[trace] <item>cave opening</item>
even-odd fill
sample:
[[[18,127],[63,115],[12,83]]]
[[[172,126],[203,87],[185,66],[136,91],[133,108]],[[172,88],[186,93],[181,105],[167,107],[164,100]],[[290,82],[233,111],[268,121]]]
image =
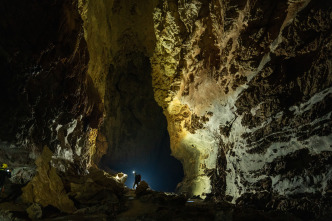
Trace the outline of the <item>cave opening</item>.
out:
[[[127,187],[132,188],[134,181],[134,176],[132,172],[135,171],[142,176],[142,180],[146,181],[152,189],[158,191],[171,192],[175,192],[177,184],[182,181],[183,177],[183,171],[182,164],[176,159],[170,155],[171,153],[169,145],[169,136],[166,130],[164,136],[160,142],[160,145],[156,149],[146,153],[147,157],[143,159],[136,159],[135,156],[133,158],[129,158],[128,161],[122,162],[111,161],[107,163],[108,167],[117,172],[121,172],[126,173],[128,177],[125,184]]]
[[[134,170],[142,176],[142,180],[146,181],[153,190],[169,192],[175,192],[177,184],[181,182],[184,176],[182,164],[171,155],[170,144],[170,138],[167,129],[167,121],[160,107],[155,100],[152,85],[150,59],[141,52],[119,53],[115,61],[110,65],[109,72],[106,81],[105,105],[106,115],[101,131],[106,138],[108,147],[107,152],[102,158],[99,166],[105,169],[109,169],[114,172],[122,172],[128,175],[126,186],[132,188],[134,181],[134,176],[132,172]]]

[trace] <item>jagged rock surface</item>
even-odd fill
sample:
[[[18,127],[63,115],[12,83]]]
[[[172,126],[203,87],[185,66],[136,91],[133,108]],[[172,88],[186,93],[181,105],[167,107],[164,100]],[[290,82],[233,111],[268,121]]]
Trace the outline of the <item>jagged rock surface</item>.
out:
[[[90,56],[88,72],[97,88],[104,102],[105,117],[97,138],[97,143],[98,149],[107,148],[103,154],[107,153],[100,164],[101,167],[113,166],[115,168],[124,168],[135,165],[141,166],[151,159],[150,153],[157,150],[160,146],[163,138],[167,132],[167,124],[161,108],[157,105],[154,99],[151,81],[151,66],[149,58],[153,53],[155,42],[152,13],[158,1],[154,0],[142,1],[129,0],[131,1],[106,1],[102,2],[90,1],[80,1],[79,8],[84,24],[85,36]],[[99,144],[98,140],[103,140]]]
[[[1,31],[0,64],[2,69],[0,90],[1,98],[0,151],[5,153],[0,155],[0,162],[6,162],[11,167],[19,167],[31,165],[42,150],[44,145],[48,145],[54,154],[53,163],[60,170],[72,173],[83,173],[90,162],[90,151],[95,139],[94,132],[99,126],[103,110],[100,106],[101,102],[100,97],[91,80],[86,74],[89,56],[83,34],[82,22],[77,9],[77,2],[59,1],[37,2],[26,2],[12,1],[1,3],[1,20],[0,27]]]
[[[5,193],[1,197],[1,202],[11,200],[16,201],[21,193],[20,189],[35,176],[34,180],[26,188],[35,185],[41,192],[34,192],[31,188],[27,197],[29,202],[37,201],[43,205],[52,205],[66,212],[71,212],[75,209],[73,204],[63,203],[65,196],[60,194],[62,179],[61,172],[70,175],[84,175],[88,167],[99,161],[98,152],[95,148],[97,133],[103,114],[102,100],[91,78],[87,74],[89,55],[83,33],[82,21],[77,8],[77,1],[62,1],[39,1],[29,2],[13,1],[0,3],[0,63],[1,69],[0,94],[0,162],[8,164],[13,170],[11,181],[6,183]],[[36,175],[35,160],[40,156],[45,145],[49,147],[51,152],[46,155],[51,162],[39,163],[44,165]],[[52,190],[59,197],[47,196],[46,192]],[[45,180],[39,176],[44,176]]]
[[[186,176],[180,189],[195,194],[211,193],[217,199],[225,199],[234,203],[241,202],[257,204],[257,200],[265,206],[283,210],[288,209],[300,212],[311,210],[315,215],[330,211],[331,173],[331,105],[332,80],[331,59],[331,5],[325,1],[225,1],[166,1],[154,11],[155,31],[157,40],[155,52],[152,58],[153,78],[153,85],[157,102],[162,106],[168,120],[168,127],[171,138],[172,153],[183,162]]]
[[[22,190],[22,198],[25,202],[35,204],[39,204],[44,207],[51,205],[57,208],[61,211],[68,213],[73,213],[76,209],[72,200],[68,196],[64,187],[64,185],[61,179],[57,173],[55,168],[51,166],[51,161],[53,153],[45,146],[43,151],[41,155],[37,158],[36,162],[37,168],[37,173],[34,177]],[[33,212],[35,207],[31,206],[28,210],[29,216],[39,216]],[[41,213],[39,217],[41,219]]]
[[[71,177],[86,174],[88,167],[98,162],[104,154],[120,162],[121,154],[134,155],[143,148],[152,149],[162,135],[155,130],[163,120],[156,112],[159,108],[154,105],[151,91],[167,119],[172,152],[183,164],[185,177],[178,190],[192,195],[201,195],[217,201],[225,200],[239,206],[254,205],[261,209],[289,210],[308,218],[317,217],[331,211],[331,182],[332,133],[331,128],[332,69],[331,3],[324,0],[283,0],[279,1],[255,0],[202,0],[134,1],[98,1],[86,0],[70,1],[24,2],[13,0],[0,3],[0,63],[1,67],[0,96],[0,160],[15,168],[12,180],[16,185],[25,185],[34,175],[33,161],[41,154],[44,145],[51,147],[47,158],[53,157],[43,174],[49,171],[60,181],[53,168]],[[90,188],[100,195],[99,190],[106,191],[106,202],[116,204],[118,196],[92,179],[85,178],[80,181],[66,180],[63,187],[82,205],[90,200],[95,203],[93,196],[80,191]],[[81,206],[80,212],[103,210],[107,207]],[[152,82],[152,87],[141,86]],[[104,125],[100,127],[104,115]],[[138,146],[137,139],[142,141]]]
[[[290,208],[298,211],[310,209],[316,214],[321,214],[329,210],[330,204],[324,204],[330,199],[331,185],[331,138],[331,108],[329,104],[331,96],[331,6],[325,1],[300,0],[296,1],[253,1],[249,0],[231,1],[180,1],[172,0],[159,2],[153,10],[153,24],[156,40],[153,54],[146,53],[146,43],[140,41],[146,33],[146,29],[138,31],[134,28],[119,30],[114,38],[104,39],[108,48],[108,63],[100,59],[90,65],[100,64],[103,70],[107,69],[112,62],[119,61],[107,71],[100,71],[100,77],[105,80],[107,73],[121,72],[122,57],[128,50],[124,44],[136,47],[134,51],[149,55],[152,69],[152,81],[155,100],[163,109],[168,122],[168,130],[170,135],[172,154],[183,163],[185,177],[178,190],[194,195],[207,195],[216,200],[224,200],[239,204],[246,203],[261,204],[265,207],[280,209],[287,208],[281,204],[290,203]],[[102,7],[102,17],[115,18],[125,6],[116,0],[106,7],[89,1],[82,4],[81,14],[85,24],[85,36],[96,57],[103,55],[101,45],[92,34],[92,14],[96,14],[96,9]],[[108,142],[116,142],[109,146],[111,150],[117,146],[119,134],[108,138]],[[111,27],[106,27],[104,34],[112,35],[111,29],[117,26],[118,19],[113,19]],[[130,1],[132,16],[139,11],[132,0]],[[106,113],[117,116],[119,110],[110,108]],[[118,97],[111,93],[107,100],[119,101]],[[305,197],[312,199],[312,203],[305,203]],[[118,57],[109,55],[109,50],[113,51]],[[143,46],[138,47],[134,42],[140,42]],[[136,40],[128,41],[133,36],[137,36]],[[134,54],[126,53],[129,58]],[[112,82],[118,82],[114,76]],[[109,117],[108,122],[115,122]],[[318,204],[319,208],[311,205]],[[103,27],[107,25],[97,23]],[[140,17],[138,13],[138,25]]]

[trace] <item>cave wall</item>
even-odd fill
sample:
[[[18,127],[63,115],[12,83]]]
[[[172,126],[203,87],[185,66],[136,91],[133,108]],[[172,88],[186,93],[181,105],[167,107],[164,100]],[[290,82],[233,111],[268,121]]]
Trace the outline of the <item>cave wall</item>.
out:
[[[31,165],[44,146],[48,145],[53,154],[51,164],[60,171],[81,175],[88,166],[98,162],[105,152],[110,158],[125,150],[129,156],[140,150],[127,137],[142,137],[141,146],[154,143],[161,134],[155,130],[162,118],[150,115],[156,107],[148,105],[153,103],[151,88],[142,85],[151,80],[154,98],[166,116],[172,154],[183,163],[185,178],[179,186],[179,191],[234,203],[243,204],[254,202],[258,205],[284,210],[313,210],[318,213],[329,208],[331,200],[331,80],[331,18],[332,6],[326,1],[297,0],[267,1],[260,0],[162,1],[153,0],[133,1],[105,0],[101,1],[80,0],[70,2],[66,1],[2,2],[0,9],[0,57],[1,73],[0,90],[1,101],[0,160],[16,167]],[[128,135],[126,127],[143,128],[143,132]],[[150,122],[142,127],[141,123],[148,118]]]
[[[49,147],[53,153],[52,163],[59,171],[76,174],[84,173],[91,160],[90,156],[95,137],[94,133],[99,126],[103,111],[100,96],[94,86],[91,78],[86,74],[89,59],[89,55],[83,33],[82,21],[77,9],[77,1],[35,1],[31,2],[11,1],[1,2],[0,12],[1,16],[0,23],[0,51],[1,79],[0,94],[1,98],[0,115],[1,124],[0,128],[0,162],[6,162],[14,171],[14,176],[29,168],[34,171],[34,161],[45,145]]]
[[[148,1],[110,1],[80,1],[79,9],[84,23],[85,36],[89,50],[90,58],[88,72],[99,90],[104,102],[105,117],[97,138],[97,146],[104,150],[100,155],[104,156],[99,165],[105,168],[110,167],[118,170],[136,166],[147,167],[152,159],[152,154],[161,146],[161,142],[167,131],[165,118],[162,113],[162,109],[158,106],[154,98],[152,86],[150,57],[152,56],[156,41],[154,33],[153,11],[158,2],[154,0]]]
[[[229,1],[225,0],[217,1],[175,1],[166,1],[154,11],[155,34],[157,39],[155,51],[151,60],[153,71],[152,75],[156,101],[162,106],[168,121],[172,153],[184,164],[185,178],[179,189],[195,194],[212,196],[216,199],[225,199],[233,203],[249,203],[257,200],[274,208],[285,209],[300,208],[304,210],[315,207],[316,212],[323,208],[331,190],[331,104],[331,35],[331,5],[326,1],[253,1],[249,0]],[[307,198],[315,199],[310,203]],[[284,199],[296,199],[290,202]]]
[[[143,1],[138,4],[134,0],[125,4],[120,1],[80,1],[80,11],[84,24],[85,34],[90,54],[89,73],[96,85],[100,84],[100,93],[106,105],[106,124],[114,127],[107,132],[106,126],[99,135],[109,148],[115,148],[121,143],[117,139],[127,132],[121,129],[120,122],[125,123],[126,110],[121,108],[131,104],[122,100],[120,91],[132,93],[130,81],[125,83],[127,88],[123,91],[121,81],[124,74],[134,69],[143,70],[138,63],[149,57],[152,71],[152,83],[156,102],[162,107],[168,123],[172,154],[183,163],[185,178],[179,186],[180,191],[241,204],[257,200],[274,208],[285,209],[289,202],[282,197],[295,199],[292,206],[311,204],[302,199],[308,197],[321,205],[327,200],[331,187],[331,110],[329,103],[331,98],[331,6],[325,1],[300,0],[296,1],[253,1],[249,0],[229,1],[225,0],[199,1],[170,0],[166,1]],[[106,138],[104,133],[114,133]],[[154,35],[150,34],[153,25]]]

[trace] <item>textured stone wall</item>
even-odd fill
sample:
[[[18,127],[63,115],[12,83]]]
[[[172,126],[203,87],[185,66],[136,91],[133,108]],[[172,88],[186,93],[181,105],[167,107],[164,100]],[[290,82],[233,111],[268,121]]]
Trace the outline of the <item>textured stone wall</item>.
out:
[[[93,132],[99,126],[103,111],[100,97],[93,84],[91,78],[86,75],[89,56],[83,33],[82,21],[78,12],[76,1],[39,1],[29,2],[11,1],[1,3],[1,37],[0,54],[1,76],[0,139],[1,162],[6,162],[10,167],[15,168],[14,174],[23,167],[33,166],[34,160],[41,152],[44,145],[48,146],[54,154],[52,162],[54,167],[61,171],[75,174],[84,173],[90,161],[90,150],[93,143]]]
[[[159,134],[156,129],[163,120],[155,111],[154,100],[158,103],[167,119],[172,154],[183,163],[185,178],[179,186],[179,191],[243,205],[253,203],[258,207],[300,211],[311,211],[315,214],[322,214],[331,207],[331,110],[332,79],[331,68],[331,38],[332,5],[326,0],[283,0],[279,1],[255,0],[194,0],[190,1],[180,0],[157,1],[79,0],[78,2],[58,1],[23,3],[18,1],[2,2],[0,9],[0,60],[1,70],[0,93],[1,99],[0,114],[0,159],[16,167],[30,165],[46,144],[54,154],[50,163],[60,171],[75,174],[84,173],[87,166],[99,161],[103,154],[108,153],[108,157],[115,157],[122,152],[132,155],[140,151],[136,146],[135,139],[140,138],[142,147],[157,142]],[[134,128],[135,133],[131,133],[127,128]],[[104,124],[100,127],[103,116]]]
[[[53,154],[46,145],[43,149],[42,154],[37,158],[36,162],[37,170],[37,174],[22,190],[23,193],[22,196],[23,201],[31,203],[37,203],[44,207],[51,205],[55,207],[64,212],[71,213],[76,210],[74,203],[68,196],[64,187],[64,185],[61,179],[57,173],[55,168],[51,166],[50,162],[52,159]]]
[[[266,205],[281,209],[294,208],[300,203],[303,209],[311,204],[304,200],[303,195],[319,201],[321,206],[331,192],[331,105],[331,40],[331,5],[326,1],[253,1],[249,0],[229,1],[179,1],[165,1],[154,12],[155,31],[157,40],[155,52],[151,60],[153,71],[153,85],[157,102],[163,107],[168,120],[168,128],[171,138],[172,153],[183,163],[186,176],[180,189],[195,194],[211,193],[217,199],[225,199],[234,203],[250,202],[258,199]],[[295,202],[288,204],[281,199],[273,201],[278,195],[299,199]],[[316,212],[321,210],[318,205]]]
[[[157,105],[153,95],[150,58],[153,53],[156,41],[154,33],[153,16],[153,11],[158,2],[154,0],[146,1],[103,1],[79,1],[79,9],[84,22],[85,38],[87,42],[90,58],[88,72],[97,87],[104,102],[105,114],[104,121],[96,139],[105,141],[97,144],[97,149],[106,147],[105,151],[99,155],[106,154],[100,164],[101,167],[113,166],[118,169],[137,165],[141,166],[151,160],[150,153],[160,147],[162,139],[167,131],[165,118],[162,113],[162,109]]]
[[[248,0],[230,1],[169,1],[144,1],[139,4],[134,1],[123,4],[119,1],[80,1],[80,12],[84,21],[85,33],[90,54],[89,73],[96,85],[100,84],[100,93],[104,98],[107,116],[104,125],[114,125],[112,130],[103,129],[106,134],[113,131],[106,139],[110,148],[117,148],[118,140],[127,132],[116,126],[126,121],[125,107],[135,108],[121,98],[121,91],[132,93],[131,88],[140,88],[129,80],[123,85],[118,73],[126,73],[143,66],[136,63],[150,57],[154,98],[163,109],[168,122],[172,153],[184,166],[185,178],[178,189],[196,195],[208,195],[220,200],[241,203],[244,197],[248,202],[258,198],[266,204],[279,196],[290,196],[301,199],[300,194],[325,196],[330,192],[331,172],[331,125],[329,100],[331,96],[331,7],[326,1],[252,1]],[[282,200],[270,205],[279,208]],[[109,86],[102,84],[106,78]],[[153,25],[154,37],[150,36]],[[145,13],[140,13],[145,6]]]

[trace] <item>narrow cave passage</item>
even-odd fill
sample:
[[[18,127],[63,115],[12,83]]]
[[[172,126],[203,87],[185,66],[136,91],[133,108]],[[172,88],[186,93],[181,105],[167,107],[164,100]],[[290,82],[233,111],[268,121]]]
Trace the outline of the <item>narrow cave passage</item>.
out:
[[[177,160],[171,156],[169,135],[167,129],[167,122],[162,110],[155,101],[151,81],[151,67],[149,58],[142,53],[136,52],[127,52],[123,54],[119,53],[116,62],[111,65],[107,79],[105,99],[105,106],[107,115],[101,130],[108,143],[108,150],[106,155],[102,159],[99,166],[105,169],[110,169],[116,172],[123,172],[129,175],[126,184],[131,189],[134,181],[133,169],[140,174],[153,190],[170,192],[174,192],[178,183],[182,181],[183,175],[183,171],[182,164]]]

